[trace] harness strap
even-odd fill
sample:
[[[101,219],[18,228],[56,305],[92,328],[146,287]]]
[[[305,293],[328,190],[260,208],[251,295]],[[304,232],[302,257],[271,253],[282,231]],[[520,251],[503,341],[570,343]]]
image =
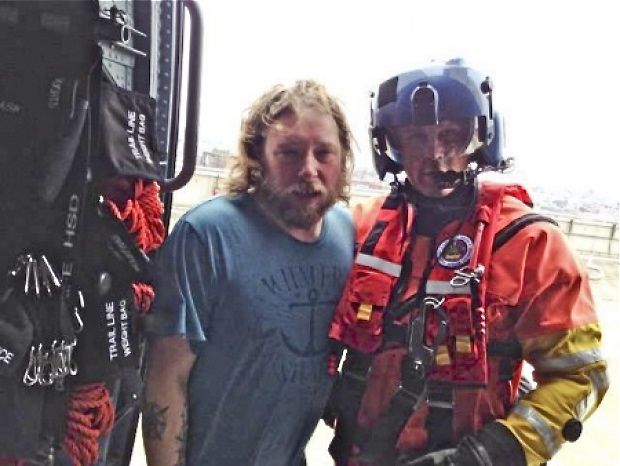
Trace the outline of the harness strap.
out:
[[[499,231],[496,235],[493,243],[492,250],[493,253],[503,246],[505,244],[522,229],[531,224],[537,222],[544,222],[551,223],[558,226],[557,222],[552,218],[536,213],[529,213],[517,218]]]
[[[454,412],[453,408],[454,404],[454,396],[452,388],[449,384],[435,381],[430,379],[427,384],[428,388],[428,393],[427,397],[429,410],[425,422],[425,429],[428,433],[428,439],[426,448],[430,451],[436,451],[452,446],[452,427]]]
[[[365,443],[368,433],[357,424],[357,416],[363,395],[365,391],[372,360],[372,355],[348,349],[338,381],[338,421],[336,425],[334,437],[329,446],[328,451],[335,461],[336,466],[346,466],[354,444],[360,445]]]
[[[373,252],[381,236],[388,224],[388,221],[377,221],[369,233],[367,238],[363,244],[360,249],[360,253],[366,255],[372,255]]]

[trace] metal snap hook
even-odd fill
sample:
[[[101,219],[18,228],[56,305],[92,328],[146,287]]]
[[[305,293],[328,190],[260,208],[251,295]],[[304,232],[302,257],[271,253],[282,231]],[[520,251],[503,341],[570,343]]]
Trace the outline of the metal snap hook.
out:
[[[467,285],[473,280],[479,282],[485,271],[485,267],[483,265],[479,264],[472,270],[467,267],[460,269],[455,271],[455,275],[450,281],[450,285],[455,288],[462,287]]]
[[[450,285],[455,288],[463,287],[464,286],[468,285],[471,280],[471,277],[464,275],[459,274],[459,271],[455,271],[457,275],[453,277],[450,281]]]
[[[74,323],[73,327],[76,334],[81,332],[84,328],[84,324],[78,310],[78,306],[74,306],[74,310],[73,315],[74,319]]]
[[[50,352],[43,350],[42,344],[39,344],[38,352],[36,357],[37,361],[37,378],[39,385],[44,386],[48,386],[53,384],[54,380],[54,365],[51,357],[50,356]],[[57,340],[53,340],[52,347],[56,344]]]
[[[36,359],[34,353],[36,350],[34,346],[31,346],[28,365],[25,371],[23,378],[23,383],[27,386],[33,386],[37,383],[36,366]]]
[[[433,296],[426,296],[423,301],[424,305],[429,307],[432,309],[436,309],[440,307],[445,301],[445,297],[438,298]]]

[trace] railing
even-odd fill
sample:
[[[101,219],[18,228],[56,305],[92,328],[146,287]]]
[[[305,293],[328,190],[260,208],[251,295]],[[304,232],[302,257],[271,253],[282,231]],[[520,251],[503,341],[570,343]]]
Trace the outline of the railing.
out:
[[[557,221],[561,229],[568,237],[573,247],[582,255],[614,258],[618,261],[619,253],[619,240],[618,223],[612,222],[604,222],[553,213],[543,212]],[[175,194],[171,224],[175,222],[187,209],[201,201],[222,191],[226,173],[225,169],[199,167],[189,184]],[[352,204],[367,198],[380,195],[381,191],[362,188],[358,189],[354,186],[352,192]]]
[[[607,222],[555,214],[549,214],[558,221],[559,226],[568,237],[574,248],[581,253],[592,255],[619,258],[619,242],[618,223],[612,222]]]

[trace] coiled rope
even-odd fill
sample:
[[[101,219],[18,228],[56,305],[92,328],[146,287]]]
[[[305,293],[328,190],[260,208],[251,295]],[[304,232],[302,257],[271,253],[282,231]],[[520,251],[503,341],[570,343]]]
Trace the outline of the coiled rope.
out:
[[[114,405],[104,383],[97,383],[80,386],[72,392],[68,406],[67,419],[67,430],[63,446],[75,466],[87,466],[95,463],[99,455],[99,438],[111,431],[114,421]],[[124,207],[120,208],[116,203],[106,198],[104,202],[116,218],[122,221],[140,249],[146,253],[153,251],[163,243],[165,236],[165,227],[162,219],[164,207],[159,197],[160,187],[156,182],[137,179],[134,185],[134,196],[126,200]],[[141,314],[149,313],[155,294],[151,285],[144,283],[133,283],[135,309]]]
[[[68,403],[66,432],[63,447],[71,459],[73,466],[84,466],[93,464],[99,459],[98,439],[111,431],[114,422],[115,412],[114,406],[107,389],[104,383],[94,383],[80,386],[73,390]]]

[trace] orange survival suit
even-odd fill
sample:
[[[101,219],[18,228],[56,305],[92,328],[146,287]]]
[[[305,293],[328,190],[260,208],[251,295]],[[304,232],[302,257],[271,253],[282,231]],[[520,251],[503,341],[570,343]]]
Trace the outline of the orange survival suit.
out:
[[[600,354],[600,331],[586,274],[555,224],[532,212],[530,197],[521,186],[480,183],[476,187],[471,206],[460,219],[451,220],[432,236],[416,232],[416,209],[407,199],[400,185],[388,197],[354,208],[353,215],[357,226],[356,259],[342,298],[336,311],[329,334],[333,347],[329,367],[336,374],[343,348],[348,351],[335,391],[336,435],[329,449],[337,465],[386,465],[455,445],[462,436],[479,431],[485,424],[497,420],[510,430],[522,448],[527,465],[538,465],[548,460],[565,440],[575,441],[581,432],[582,421],[598,406],[607,389],[606,365]],[[537,388],[517,398],[523,360],[533,365]]]

